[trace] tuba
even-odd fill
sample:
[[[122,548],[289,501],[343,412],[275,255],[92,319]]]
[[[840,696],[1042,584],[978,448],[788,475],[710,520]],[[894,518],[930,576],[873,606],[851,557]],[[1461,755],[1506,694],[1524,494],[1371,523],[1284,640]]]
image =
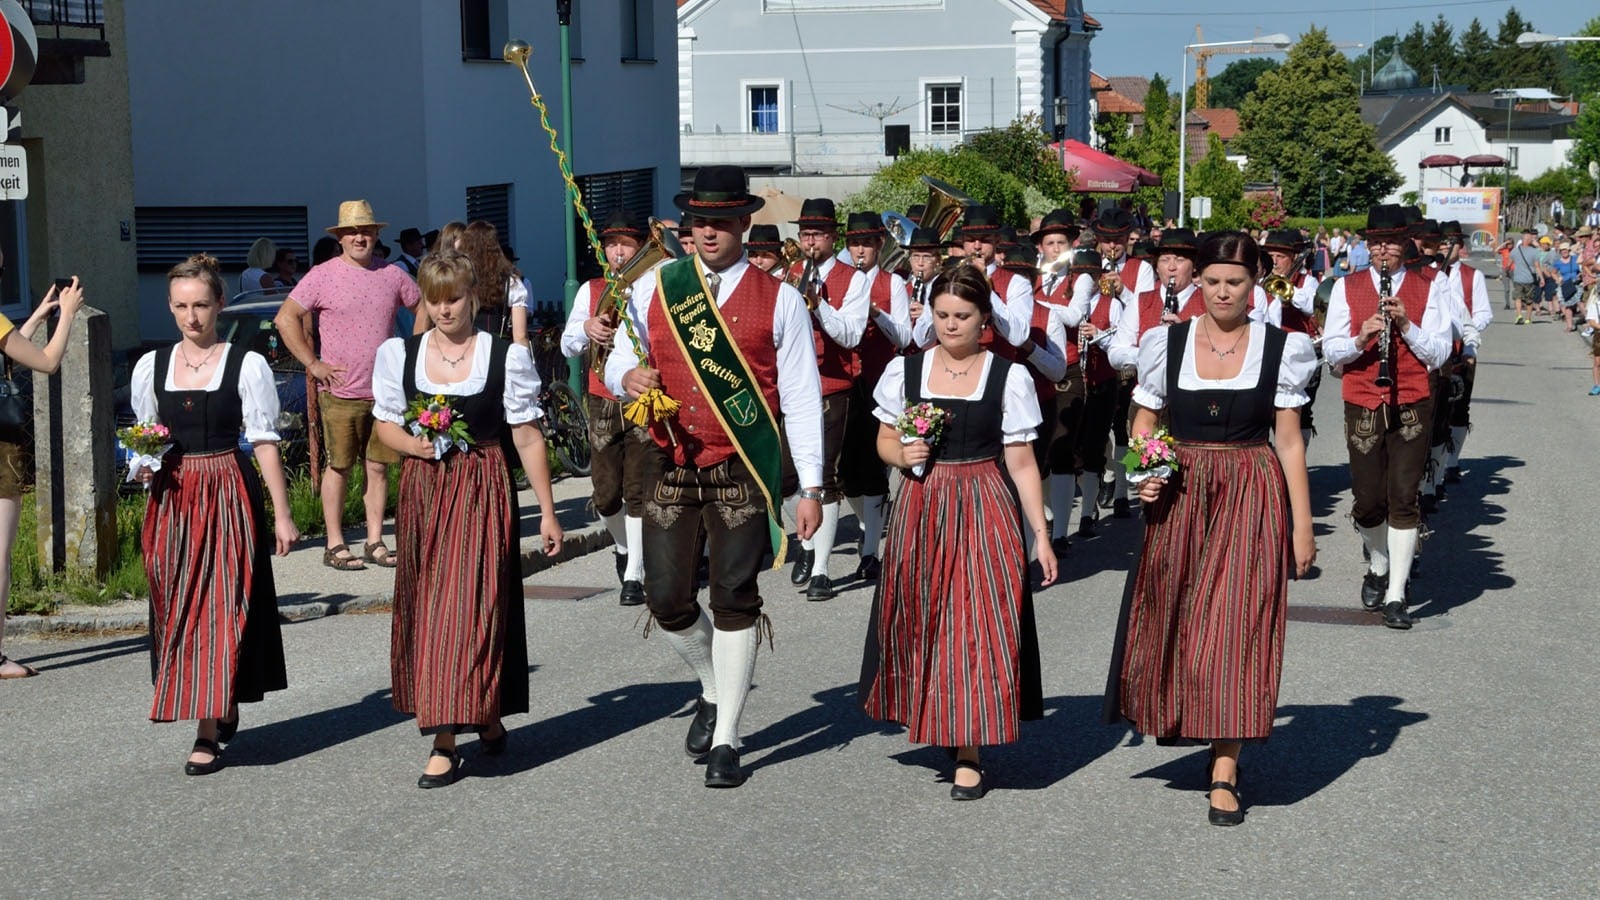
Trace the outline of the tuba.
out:
[[[881,214],[881,219],[887,232],[879,257],[878,267],[885,272],[895,272],[905,264],[909,257],[909,252],[904,247],[910,240],[915,225],[909,217],[890,211]]]
[[[924,211],[917,224],[935,231],[941,241],[945,240],[963,216],[967,206],[974,205],[976,201],[949,184],[925,175],[920,179],[928,187],[929,195]]]
[[[598,308],[600,314],[613,329],[619,324],[625,302],[626,291],[641,277],[662,262],[683,257],[684,250],[675,233],[667,229],[660,220],[652,217],[648,221],[649,233],[645,243],[629,262],[607,279],[606,292]],[[596,375],[602,375],[612,346],[610,342],[596,348],[592,369]]]

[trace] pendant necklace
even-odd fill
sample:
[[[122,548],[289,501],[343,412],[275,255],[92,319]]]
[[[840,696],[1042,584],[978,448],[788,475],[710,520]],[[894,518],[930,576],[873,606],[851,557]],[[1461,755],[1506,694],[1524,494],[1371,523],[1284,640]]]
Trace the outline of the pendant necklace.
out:
[[[945,372],[953,379],[962,377],[968,374],[978,361],[975,357],[963,370],[957,371],[945,363],[940,363]],[[949,359],[947,354],[946,359]]]
[[[209,363],[221,345],[220,342],[213,345],[199,364],[190,362],[187,353],[180,344],[179,349],[183,364],[193,372],[197,373]]]
[[[462,353],[453,360],[445,354],[441,343],[435,344],[441,359],[445,364],[454,369],[465,359],[469,351],[465,348],[462,349]]]
[[[1219,359],[1223,359],[1235,353],[1240,343],[1248,333],[1248,329],[1236,339],[1231,347],[1225,351],[1218,350],[1209,332],[1209,329],[1203,319],[1201,325],[1206,337],[1210,349]]]

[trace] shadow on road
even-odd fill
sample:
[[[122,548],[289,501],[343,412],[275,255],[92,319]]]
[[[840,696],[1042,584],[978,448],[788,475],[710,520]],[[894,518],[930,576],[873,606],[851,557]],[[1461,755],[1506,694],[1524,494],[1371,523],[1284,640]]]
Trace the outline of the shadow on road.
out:
[[[1099,694],[1076,696],[1057,696],[1044,700],[1045,717],[1038,721],[1022,723],[1021,739],[1015,743],[983,749],[983,763],[996,788],[1015,790],[1045,790],[1064,780],[1115,748],[1128,734],[1128,728],[1104,726],[1100,721],[1104,697]],[[894,759],[904,765],[920,765],[935,770],[947,779],[952,766],[948,755],[940,748],[919,747],[896,755]]]
[[[1364,696],[1353,699],[1348,705],[1292,705],[1277,709],[1278,721],[1268,744],[1247,746],[1240,757],[1241,784],[1251,806],[1288,806],[1312,796],[1339,779],[1363,759],[1387,753],[1402,729],[1429,719],[1426,713],[1401,710],[1404,699],[1392,696]],[[1207,748],[1137,774],[1133,778],[1166,779],[1168,788],[1201,791],[1208,785]]]
[[[628,732],[680,713],[681,718],[687,718],[687,704],[698,695],[699,682],[684,682],[636,684],[599,693],[589,697],[587,706],[512,729],[507,756],[497,764],[475,767],[473,777],[501,777],[522,773],[605,742]]]
[[[232,766],[274,765],[317,753],[405,721],[409,718],[394,710],[387,688],[369,694],[356,702],[269,724],[256,726],[250,721],[250,705],[241,705],[241,729],[236,741],[227,745],[228,763]]]
[[[147,636],[139,635],[115,640],[105,643],[31,656],[24,660],[42,672],[69,668],[98,662],[129,654],[148,652],[149,640]],[[62,659],[66,657],[75,657],[58,662],[43,664],[45,660]]]
[[[1503,568],[1503,554],[1495,549],[1492,528],[1506,522],[1506,508],[1489,498],[1510,493],[1508,471],[1527,465],[1522,459],[1504,456],[1464,460],[1464,478],[1461,484],[1452,485],[1438,511],[1428,521],[1433,535],[1423,544],[1419,569],[1410,586],[1412,613],[1417,619],[1446,614],[1490,592],[1514,587],[1516,581]]]
[[[900,726],[871,719],[860,709],[858,684],[853,682],[812,694],[816,704],[770,725],[743,739],[746,753],[772,749],[765,755],[748,761],[745,767],[751,771],[826,751],[843,749],[859,737],[876,734],[894,734],[901,730]]]

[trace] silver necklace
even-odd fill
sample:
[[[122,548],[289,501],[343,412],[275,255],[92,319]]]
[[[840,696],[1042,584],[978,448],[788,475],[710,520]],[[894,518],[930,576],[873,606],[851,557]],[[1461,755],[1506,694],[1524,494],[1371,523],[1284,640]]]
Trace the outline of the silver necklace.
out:
[[[199,364],[190,362],[187,354],[180,344],[179,349],[183,364],[193,372],[197,373],[209,363],[221,345],[220,342],[215,344],[202,360]]]
[[[975,357],[966,368],[960,371],[956,371],[952,367],[945,363],[941,362],[941,366],[948,375],[953,379],[962,377],[968,374],[976,364],[977,358]]]
[[[1223,359],[1236,352],[1239,345],[1248,333],[1248,329],[1239,336],[1228,350],[1224,351],[1218,350],[1210,333],[1205,320],[1202,320],[1201,327],[1205,334],[1210,349],[1219,359]]]
[[[435,342],[435,346],[441,359],[445,364],[454,369],[465,359],[469,351],[464,345],[461,354],[453,360],[444,354],[442,343]]]

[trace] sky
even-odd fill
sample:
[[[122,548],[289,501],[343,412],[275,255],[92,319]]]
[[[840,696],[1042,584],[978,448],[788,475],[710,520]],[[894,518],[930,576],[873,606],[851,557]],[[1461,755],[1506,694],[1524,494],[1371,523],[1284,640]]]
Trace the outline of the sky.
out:
[[[1198,42],[1194,27],[1201,26],[1205,42],[1245,40],[1265,34],[1286,33],[1293,39],[1313,25],[1325,28],[1333,42],[1371,45],[1375,35],[1404,34],[1419,20],[1427,27],[1441,13],[1460,32],[1476,17],[1492,37],[1507,9],[1513,6],[1539,32],[1561,35],[1572,34],[1599,11],[1587,3],[1568,0],[1448,0],[1432,3],[1407,0],[1207,0],[1197,3],[1150,0],[1085,0],[1085,10],[1105,27],[1091,42],[1092,69],[1103,76],[1150,75],[1160,71],[1176,93],[1184,46]],[[1213,76],[1239,55],[1216,55],[1209,62]],[[1364,48],[1346,47],[1341,51],[1352,58],[1365,52]],[[1188,78],[1194,78],[1191,59]]]

